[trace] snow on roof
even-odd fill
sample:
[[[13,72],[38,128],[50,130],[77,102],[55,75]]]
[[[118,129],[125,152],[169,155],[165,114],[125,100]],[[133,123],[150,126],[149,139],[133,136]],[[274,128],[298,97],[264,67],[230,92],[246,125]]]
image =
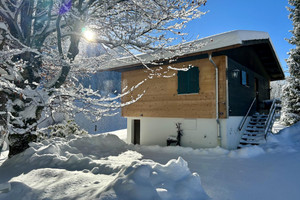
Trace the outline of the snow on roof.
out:
[[[170,59],[175,56],[181,56],[191,54],[217,50],[220,49],[237,45],[243,45],[243,43],[247,41],[264,40],[269,40],[276,55],[274,48],[269,35],[267,32],[258,31],[240,30],[235,30],[215,35],[203,38],[193,41],[182,44],[181,50],[176,52],[170,51],[165,50],[157,53],[151,54],[142,54],[135,56],[138,58],[131,57],[127,57],[110,61],[103,67],[106,69],[110,69],[121,68],[139,64],[144,63],[148,64],[153,61],[162,59],[166,60]],[[277,54],[276,56],[277,60],[278,60]]]
[[[193,53],[207,51],[226,47],[241,44],[245,41],[255,40],[270,39],[269,34],[266,32],[257,31],[239,30],[234,30],[236,31],[232,31],[219,34],[207,37],[195,41],[193,42],[202,43],[208,43],[202,48],[189,53]]]

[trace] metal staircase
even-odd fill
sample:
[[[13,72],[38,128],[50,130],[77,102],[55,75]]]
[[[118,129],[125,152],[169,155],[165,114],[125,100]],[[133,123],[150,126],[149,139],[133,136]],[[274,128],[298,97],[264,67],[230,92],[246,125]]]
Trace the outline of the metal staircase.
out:
[[[258,145],[265,142],[267,135],[272,132],[271,131],[273,125],[276,119],[280,116],[280,112],[279,112],[281,108],[280,100],[276,99],[275,99],[270,102],[272,103],[270,108],[268,112],[268,114],[263,114],[255,113],[255,114],[251,116],[250,120],[246,126],[246,128],[242,130],[241,126],[240,128],[243,132],[242,136],[240,140],[240,145],[239,143],[238,148],[242,148],[247,146]]]

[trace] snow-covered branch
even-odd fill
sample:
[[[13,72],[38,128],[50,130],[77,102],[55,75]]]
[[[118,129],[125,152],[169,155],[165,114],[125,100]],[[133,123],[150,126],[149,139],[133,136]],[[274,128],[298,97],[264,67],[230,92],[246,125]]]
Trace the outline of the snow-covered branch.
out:
[[[162,72],[159,68],[154,70],[148,64],[157,66],[162,63],[160,55],[166,55],[164,59],[170,59],[184,53],[186,47],[179,45],[171,47],[170,46],[185,40],[184,27],[188,22],[206,13],[200,10],[207,0],[146,0],[142,1],[134,0],[49,0],[45,1],[39,0],[0,0],[0,86],[0,90],[7,99],[7,115],[9,119],[6,127],[9,132],[27,135],[32,135],[36,130],[37,126],[48,118],[55,118],[54,113],[66,113],[70,115],[81,112],[98,120],[105,115],[112,115],[119,108],[138,101],[146,91],[141,91],[138,95],[130,97],[128,102],[121,102],[121,98],[133,94],[132,91],[138,88],[146,81],[156,76],[163,77],[170,77],[166,72]],[[107,69],[112,62],[129,62],[133,60],[141,64],[145,67],[148,77],[133,87],[112,96],[103,96],[98,92],[84,87],[73,81],[72,77],[91,73]],[[136,54],[150,53],[154,57],[150,60]],[[129,59],[119,59],[125,56],[130,57]],[[166,70],[175,70],[170,68]]]

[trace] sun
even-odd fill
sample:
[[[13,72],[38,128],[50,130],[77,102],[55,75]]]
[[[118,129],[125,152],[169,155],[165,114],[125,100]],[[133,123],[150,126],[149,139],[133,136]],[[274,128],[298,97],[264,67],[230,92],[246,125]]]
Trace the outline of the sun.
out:
[[[91,41],[95,40],[95,33],[92,31],[86,28],[82,28],[82,32],[83,36],[87,41]]]

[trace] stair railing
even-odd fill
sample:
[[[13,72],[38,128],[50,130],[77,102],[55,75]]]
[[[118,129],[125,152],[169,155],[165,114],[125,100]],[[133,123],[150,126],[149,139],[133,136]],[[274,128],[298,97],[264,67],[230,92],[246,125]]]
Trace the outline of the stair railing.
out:
[[[272,103],[271,107],[269,111],[268,118],[267,116],[266,122],[264,128],[264,136],[266,140],[268,134],[270,131],[271,126],[273,125],[275,114],[277,107],[277,103],[278,99],[274,99]]]
[[[256,97],[255,97],[252,102],[246,114],[241,121],[239,127],[238,126],[239,131],[241,131],[244,125],[246,120],[249,115],[250,111],[251,111],[253,106],[256,101]]]

